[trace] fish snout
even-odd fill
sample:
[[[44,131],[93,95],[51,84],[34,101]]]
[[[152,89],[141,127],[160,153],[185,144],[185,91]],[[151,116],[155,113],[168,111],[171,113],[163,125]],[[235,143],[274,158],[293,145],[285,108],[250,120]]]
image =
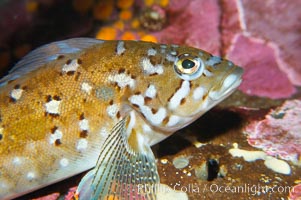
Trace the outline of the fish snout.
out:
[[[213,87],[210,91],[209,94],[209,98],[213,101],[220,101],[224,99],[234,92],[235,89],[241,84],[242,80],[242,75],[244,71],[243,68],[242,68],[238,66],[234,66],[233,68],[229,70],[230,72],[225,75],[221,81],[221,82],[217,87]]]

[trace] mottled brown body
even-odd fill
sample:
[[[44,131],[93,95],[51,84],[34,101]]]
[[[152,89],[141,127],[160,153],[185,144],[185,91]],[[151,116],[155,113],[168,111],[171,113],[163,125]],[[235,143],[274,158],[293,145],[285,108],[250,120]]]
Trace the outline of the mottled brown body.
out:
[[[136,118],[134,126],[129,132],[129,144],[138,151],[137,138],[131,133],[140,134],[146,137],[150,145],[157,143],[171,134],[175,131],[191,122],[206,111],[212,106],[208,99],[210,91],[219,91],[228,74],[233,73],[234,67],[226,61],[221,60],[213,65],[205,65],[213,60],[211,55],[199,50],[191,48],[130,41],[109,41],[93,45],[81,51],[65,54],[58,53],[55,59],[27,72],[17,79],[8,81],[6,85],[0,88],[0,197],[17,196],[33,189],[59,180],[88,169],[94,166],[102,144],[114,125],[124,117],[128,115],[130,111],[134,111]],[[174,65],[177,56],[185,53],[199,56],[203,61],[206,72],[200,78],[193,80],[184,80],[175,75]],[[205,89],[201,97],[192,92],[201,87]],[[178,92],[181,88],[184,92],[184,81],[189,89],[189,93]],[[168,105],[172,102],[179,105],[174,106]],[[207,105],[202,107],[201,103],[206,102]],[[160,119],[154,122],[153,118]],[[135,101],[139,102],[143,101],[141,105]],[[152,111],[148,115],[148,110]]]

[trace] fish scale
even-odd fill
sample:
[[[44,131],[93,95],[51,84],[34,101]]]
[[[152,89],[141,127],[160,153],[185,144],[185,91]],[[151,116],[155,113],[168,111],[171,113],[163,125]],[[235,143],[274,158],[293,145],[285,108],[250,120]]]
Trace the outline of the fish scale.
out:
[[[160,179],[148,179],[151,173],[146,173],[145,170],[151,170],[157,176],[154,160],[150,147],[166,138],[179,129],[191,123],[216,104],[231,94],[241,81],[242,69],[229,62],[197,49],[173,45],[163,45],[146,42],[130,41],[103,41],[86,38],[75,38],[46,45],[35,50],[19,62],[7,76],[0,80],[0,142],[0,199],[13,198],[74,175],[96,166],[96,168],[85,176],[80,184],[78,195],[83,200],[86,194],[92,200],[113,194],[112,184],[121,187],[125,184],[132,184],[131,188],[139,182],[125,182],[124,177],[111,173],[118,163],[130,168],[138,159],[142,166],[138,165],[133,178],[141,181],[145,184],[156,184]],[[108,169],[109,182],[104,182],[102,174]],[[125,143],[109,142],[110,138],[118,138]],[[155,194],[145,194],[138,198],[154,198]],[[118,156],[119,162],[112,162],[113,155]],[[99,193],[100,189],[92,190],[91,186],[102,189],[106,194]],[[130,161],[124,160],[126,154]],[[143,166],[143,173],[138,170]],[[152,180],[145,183],[141,180]],[[188,67],[183,63],[189,63]]]

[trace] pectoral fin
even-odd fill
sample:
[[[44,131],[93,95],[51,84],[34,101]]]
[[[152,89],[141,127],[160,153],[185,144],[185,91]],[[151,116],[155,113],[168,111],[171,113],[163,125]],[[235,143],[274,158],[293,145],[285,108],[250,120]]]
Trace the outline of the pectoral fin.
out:
[[[155,186],[159,183],[159,179],[154,156],[149,146],[146,146],[147,150],[147,153],[137,152],[129,145],[128,138],[126,131],[126,127],[128,118],[124,118],[115,125],[105,142],[102,148],[96,167],[85,176],[84,176],[79,185],[77,192],[80,200],[85,199],[85,200],[89,199],[94,200],[98,199],[131,200],[133,199],[138,200],[156,199]]]

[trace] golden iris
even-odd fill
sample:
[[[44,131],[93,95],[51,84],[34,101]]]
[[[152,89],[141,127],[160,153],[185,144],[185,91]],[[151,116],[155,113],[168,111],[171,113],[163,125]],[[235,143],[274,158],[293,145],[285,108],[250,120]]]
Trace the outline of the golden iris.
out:
[[[192,56],[188,54],[183,54],[179,56],[177,62],[175,64],[176,71],[180,74],[192,74],[196,72],[199,68],[200,66],[200,62],[198,57]]]

